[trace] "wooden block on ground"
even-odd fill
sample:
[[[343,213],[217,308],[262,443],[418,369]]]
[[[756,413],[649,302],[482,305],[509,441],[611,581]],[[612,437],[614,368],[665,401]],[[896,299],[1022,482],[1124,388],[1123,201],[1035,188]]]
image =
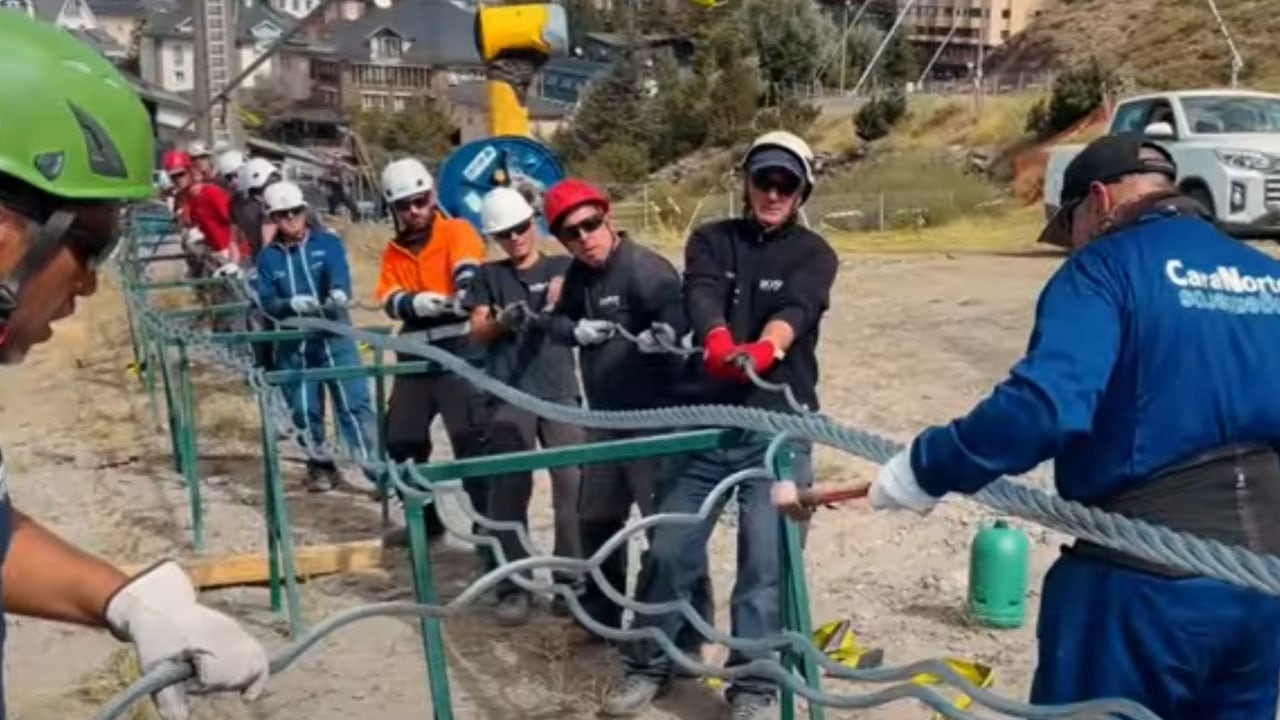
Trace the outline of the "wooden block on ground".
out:
[[[295,548],[295,562],[298,578],[311,578],[340,573],[376,569],[382,564],[382,540],[363,540],[352,542],[301,547]],[[187,558],[178,560],[199,589],[268,583],[269,579],[268,553],[255,553],[224,556]],[[132,565],[121,567],[125,573],[132,576],[149,567],[150,563],[143,565]]]

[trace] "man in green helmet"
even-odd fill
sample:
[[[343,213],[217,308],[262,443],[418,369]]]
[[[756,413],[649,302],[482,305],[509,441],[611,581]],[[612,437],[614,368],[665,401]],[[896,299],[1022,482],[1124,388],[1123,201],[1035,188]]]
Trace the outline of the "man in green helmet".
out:
[[[5,135],[0,147],[0,363],[20,363],[32,346],[51,338],[50,323],[74,313],[76,299],[96,291],[96,271],[118,243],[123,205],[152,196],[153,141],[149,115],[122,76],[98,53],[55,26],[12,12],[0,12],[0,43],[7,65],[0,86],[0,125]],[[159,691],[154,698],[162,720],[184,720],[190,716],[186,694],[239,689],[247,700],[259,696],[268,677],[268,661],[264,648],[231,618],[199,604],[191,581],[176,562],[165,560],[131,578],[105,562],[76,549],[12,507],[0,455],[0,598],[0,638],[3,642],[3,612],[105,628],[121,641],[133,643],[144,671],[170,659],[192,662],[196,674],[191,681]],[[3,688],[0,684],[0,719],[5,716]]]

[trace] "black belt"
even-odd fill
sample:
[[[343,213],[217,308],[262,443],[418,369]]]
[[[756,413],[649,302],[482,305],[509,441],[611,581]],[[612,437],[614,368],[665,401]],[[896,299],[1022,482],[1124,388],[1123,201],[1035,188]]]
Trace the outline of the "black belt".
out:
[[[1274,446],[1263,444],[1240,444],[1217,448],[1157,471],[1149,482],[1099,504],[1099,509],[1229,545],[1240,546],[1261,554],[1280,554],[1280,525],[1271,520],[1280,504],[1280,456]],[[1166,578],[1189,578],[1198,574],[1148,560],[1079,538],[1073,545],[1062,549],[1068,554],[1095,559]]]

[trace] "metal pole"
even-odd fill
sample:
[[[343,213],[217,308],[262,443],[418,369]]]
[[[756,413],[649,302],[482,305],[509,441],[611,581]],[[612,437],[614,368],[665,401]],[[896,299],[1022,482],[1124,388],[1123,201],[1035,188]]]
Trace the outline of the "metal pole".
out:
[[[274,55],[313,18],[321,15],[335,0],[322,0],[319,4],[278,38],[257,58],[230,80],[224,89],[209,99],[204,106],[197,105],[195,114],[184,123],[176,132],[180,134],[196,122],[208,123],[207,116],[212,104],[226,99],[229,95],[233,91],[259,67]],[[197,6],[195,20],[198,30],[202,21],[203,0]],[[201,47],[201,41],[197,38],[196,47]],[[197,65],[200,61],[201,53],[197,53]],[[197,89],[199,84],[197,79]]]
[[[1230,85],[1234,90],[1238,85],[1239,73],[1243,66],[1243,60],[1219,12],[1214,0],[1207,0],[1209,6],[1227,43],[1232,57],[1231,62],[1231,76]]]
[[[863,85],[870,75],[880,57],[907,14],[915,4],[916,0],[908,0],[904,4],[895,21],[864,70],[853,90],[852,94],[856,96]]]
[[[958,27],[960,16],[958,12],[953,15],[953,21],[950,30],[940,45],[923,70],[916,84],[922,88],[927,77],[932,68],[954,35]]]
[[[849,0],[842,4],[842,32],[840,38],[840,57],[839,90],[842,96],[845,88],[845,81],[847,66],[847,36],[849,29],[848,14]]]
[[[194,122],[198,122],[195,133],[199,139],[207,143],[212,141],[212,123],[209,115],[213,101],[210,96],[209,64],[207,51],[206,0],[197,0],[193,6],[193,18],[194,26],[193,51],[195,68],[193,93],[195,114],[175,134],[180,135]]]

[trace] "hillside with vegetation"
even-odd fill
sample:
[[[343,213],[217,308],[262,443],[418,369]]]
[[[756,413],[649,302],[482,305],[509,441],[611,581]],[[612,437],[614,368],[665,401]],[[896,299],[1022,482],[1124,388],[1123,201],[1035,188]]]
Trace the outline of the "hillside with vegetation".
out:
[[[1154,89],[1224,86],[1230,81],[1231,56],[1228,47],[1206,0],[1050,0],[1027,30],[992,58],[992,72],[1024,72],[1075,67],[1094,59],[1112,70],[1130,87]],[[1276,38],[1280,37],[1280,5],[1274,0],[1216,0],[1224,22],[1245,62],[1239,78],[1242,86],[1265,90],[1280,90],[1280,54],[1275,51]]]

